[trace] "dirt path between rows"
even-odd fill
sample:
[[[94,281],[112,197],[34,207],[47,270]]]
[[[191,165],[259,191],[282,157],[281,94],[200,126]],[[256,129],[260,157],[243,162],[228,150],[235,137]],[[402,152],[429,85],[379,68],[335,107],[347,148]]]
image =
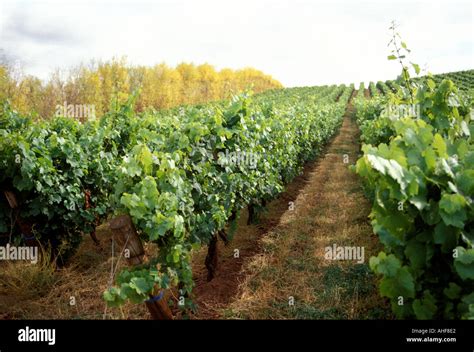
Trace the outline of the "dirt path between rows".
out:
[[[203,247],[193,258],[193,273],[196,286],[193,290],[194,300],[198,308],[194,318],[199,319],[216,319],[223,318],[222,311],[235,297],[243,278],[242,268],[244,263],[261,251],[259,240],[278,225],[281,218],[295,200],[301,191],[307,184],[309,180],[309,175],[318,161],[313,161],[306,164],[301,175],[297,176],[291,183],[286,186],[286,190],[279,197],[268,204],[265,212],[260,218],[256,225],[247,225],[248,214],[247,210],[243,210],[240,216],[237,230],[232,241],[226,247],[222,241],[218,241],[219,261],[217,275],[212,281],[207,282],[207,270],[204,263],[208,247]],[[238,257],[234,256],[238,249]]]
[[[210,282],[205,281],[206,273],[204,266],[196,265],[195,271],[197,286],[194,292],[199,309],[195,317],[201,319],[234,317],[255,319],[292,318],[352,318],[377,317],[383,304],[378,297],[373,277],[366,264],[344,263],[339,266],[324,260],[324,248],[334,245],[363,246],[365,250],[365,262],[378,252],[379,244],[372,231],[367,217],[370,211],[370,205],[363,195],[359,179],[348,167],[357,160],[359,153],[359,131],[353,118],[353,105],[349,104],[339,133],[329,144],[321,158],[306,165],[304,173],[288,186],[288,190],[272,203],[260,226],[245,226],[246,216],[242,217],[235,241],[227,248],[221,248],[221,266],[216,278]],[[303,312],[297,313],[287,309],[288,297],[298,297],[304,304]],[[234,249],[240,249],[240,258],[233,259]],[[294,210],[289,210],[288,202],[294,202]],[[345,292],[345,298],[341,301],[341,292]],[[370,302],[359,300],[365,296]]]

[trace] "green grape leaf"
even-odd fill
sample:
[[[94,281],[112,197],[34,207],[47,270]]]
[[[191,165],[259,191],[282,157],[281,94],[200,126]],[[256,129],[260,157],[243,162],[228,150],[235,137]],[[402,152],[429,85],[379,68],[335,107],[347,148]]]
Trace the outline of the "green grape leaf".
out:
[[[130,280],[130,286],[133,290],[134,288],[138,294],[146,294],[150,292],[153,288],[153,285],[152,285],[143,278],[141,277],[135,277]]]
[[[450,299],[454,300],[459,298],[462,290],[460,286],[455,283],[450,282],[448,288],[443,289],[443,293]]]
[[[437,311],[436,301],[429,291],[425,291],[422,299],[415,299],[413,303],[413,309],[417,319],[426,320],[433,319]]]
[[[415,71],[417,75],[420,73],[420,68],[418,64],[412,63],[411,64]]]
[[[392,277],[386,276],[381,280],[380,287],[380,291],[381,295],[386,297],[393,298],[404,297],[409,298],[413,298],[415,295],[415,286],[413,277],[405,266],[397,270],[396,274]]]
[[[433,142],[432,145],[433,149],[437,152],[438,156],[442,158],[446,158],[448,157],[447,152],[447,147],[445,142],[442,136],[438,133],[437,132],[434,136]]]
[[[456,247],[457,253],[457,257],[454,261],[454,266],[456,271],[463,280],[471,279],[472,281],[474,278],[474,249],[466,249],[462,247]]]
[[[418,242],[418,241],[414,239],[409,241],[405,249],[405,254],[410,261],[411,265],[416,269],[420,269],[426,266],[426,246],[422,243]]]
[[[400,261],[392,254],[387,256],[385,252],[380,252],[377,257],[371,257],[369,261],[369,265],[372,270],[377,273],[391,277],[395,276],[398,271],[401,267]]]
[[[464,208],[467,204],[466,199],[462,195],[458,194],[450,194],[444,193],[439,203],[440,214],[443,220],[446,225],[451,225],[459,228],[463,228],[464,224],[467,219],[467,215]]]
[[[388,160],[381,157],[375,155],[369,154],[367,156],[368,160],[374,169],[375,169],[384,175],[388,175],[392,178],[397,181],[403,191],[407,186],[407,179],[402,168],[398,162],[394,160]]]

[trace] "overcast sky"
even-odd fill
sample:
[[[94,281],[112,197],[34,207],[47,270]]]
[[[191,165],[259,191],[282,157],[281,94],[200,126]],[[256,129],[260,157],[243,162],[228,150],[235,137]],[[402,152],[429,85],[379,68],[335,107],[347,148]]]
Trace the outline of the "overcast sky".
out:
[[[390,20],[399,21],[401,34],[413,52],[413,60],[434,73],[474,68],[474,5],[470,0],[388,1],[242,0],[158,0],[152,1],[112,0],[51,1],[0,0],[0,47],[8,57],[20,61],[26,73],[33,74],[44,79],[56,68],[65,68],[95,59],[106,59],[125,55],[130,63],[150,65],[163,62],[175,66],[178,62],[210,63],[219,69],[224,67],[239,68],[251,66],[270,74],[287,86],[315,85],[393,79],[401,70],[394,61],[387,62]]]

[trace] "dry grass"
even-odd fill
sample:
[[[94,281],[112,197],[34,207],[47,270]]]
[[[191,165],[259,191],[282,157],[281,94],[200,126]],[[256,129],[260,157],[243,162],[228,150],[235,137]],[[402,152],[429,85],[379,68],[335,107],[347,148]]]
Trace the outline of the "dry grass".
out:
[[[36,265],[4,262],[0,276],[0,311],[4,313],[0,318],[8,319],[148,319],[148,313],[143,305],[136,305],[128,304],[121,308],[106,308],[105,302],[102,298],[102,293],[108,286],[110,281],[112,264],[111,249],[111,235],[106,224],[98,228],[98,236],[102,242],[100,247],[95,246],[88,237],[81,246],[78,252],[71,260],[69,265],[62,268],[56,268],[55,263],[47,258]],[[117,263],[116,256],[113,265]]]
[[[0,317],[4,318],[8,317],[7,313],[12,305],[13,306],[18,302],[22,302],[35,299],[37,297],[48,293],[51,288],[61,279],[56,270],[56,262],[52,261],[47,251],[43,251],[39,257],[37,263],[20,262],[12,261],[1,263],[0,280],[0,313]]]

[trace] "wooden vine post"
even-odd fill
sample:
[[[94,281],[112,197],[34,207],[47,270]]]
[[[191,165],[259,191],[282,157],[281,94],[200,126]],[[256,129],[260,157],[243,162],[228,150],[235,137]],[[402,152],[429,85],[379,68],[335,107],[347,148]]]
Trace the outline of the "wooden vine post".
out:
[[[33,224],[21,218],[19,214],[20,210],[20,205],[18,201],[14,192],[9,190],[4,190],[3,193],[10,207],[14,212],[15,216],[15,220],[13,225],[18,225],[21,232],[26,245],[29,246],[39,246],[39,242],[34,238],[33,233]]]
[[[205,259],[205,265],[208,271],[207,280],[208,282],[212,280],[215,277],[218,266],[218,248],[217,241],[218,239],[216,233],[211,239],[208,245],[208,251],[207,255]]]
[[[99,224],[99,221],[97,216],[96,216],[94,229],[93,230],[90,234],[90,236],[96,245],[98,246],[100,245],[100,241],[98,239],[96,235],[96,226],[100,225]],[[89,209],[92,208],[91,201],[91,191],[87,189],[87,190],[84,191],[85,197],[85,209]]]
[[[218,248],[218,236],[223,242],[226,247],[229,243],[229,239],[226,232],[226,229],[221,229],[216,232],[211,239],[208,245],[208,250],[207,255],[205,259],[205,265],[208,271],[207,280],[208,282],[213,280],[216,274],[218,267],[218,255],[219,257]],[[234,222],[237,216],[237,211],[233,210],[229,218],[229,222]]]
[[[125,257],[129,265],[138,265],[143,263],[143,257],[145,253],[142,243],[137,233],[130,216],[126,215],[122,215],[117,217],[116,217],[109,222],[109,227],[113,232],[116,240],[120,247],[127,251],[127,255]],[[145,302],[146,305],[153,319],[158,320],[169,320],[173,319],[172,313],[167,303],[165,291],[161,291],[159,295],[155,297],[151,294],[149,300]]]
[[[17,209],[18,207],[18,202],[17,202],[15,194],[11,191],[6,190],[5,192],[4,190],[4,194],[8,202],[10,207],[13,209]]]

